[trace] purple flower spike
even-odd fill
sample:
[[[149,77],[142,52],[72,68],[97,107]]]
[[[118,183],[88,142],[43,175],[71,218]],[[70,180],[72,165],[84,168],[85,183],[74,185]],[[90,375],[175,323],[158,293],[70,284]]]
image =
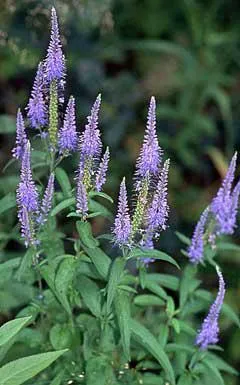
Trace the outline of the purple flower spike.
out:
[[[62,153],[66,151],[75,151],[77,148],[77,135],[76,128],[75,107],[75,100],[73,96],[71,96],[68,103],[66,110],[63,127],[60,129],[59,134],[59,144],[60,152]]]
[[[127,194],[125,182],[125,178],[123,178],[122,183],[121,181],[119,196],[118,206],[118,210],[117,215],[115,219],[113,233],[115,237],[115,241],[119,246],[123,246],[128,244],[130,239],[131,227],[130,217],[129,212],[127,198]]]
[[[28,112],[27,111],[27,115],[30,121],[32,128],[38,128],[47,124],[47,109],[44,100],[43,88],[44,86],[44,67],[42,62],[40,62],[38,68],[36,76],[34,82],[33,87],[27,108]]]
[[[31,219],[29,218],[29,214],[26,208],[27,207],[23,207],[19,213],[18,217],[21,224],[21,235],[25,242],[25,246],[27,247],[30,245],[36,244],[35,243],[35,239],[34,229],[30,222],[31,222]]]
[[[237,153],[235,153],[232,159],[225,178],[223,179],[222,185],[218,191],[217,196],[213,200],[211,206],[211,210],[215,217],[217,222],[217,228],[216,230],[217,234],[232,234],[236,225],[236,221],[237,207],[238,197],[236,203],[236,196],[234,199],[234,194],[232,191],[232,186],[235,174],[237,155]]]
[[[159,172],[159,168],[161,160],[161,154],[162,152],[159,146],[156,131],[156,105],[155,98],[151,97],[148,114],[147,126],[142,147],[140,151],[140,154],[136,164],[136,175],[139,180],[149,174],[155,176],[157,176]]]
[[[209,312],[202,325],[201,329],[198,334],[196,340],[196,344],[203,350],[207,349],[208,345],[216,344],[218,341],[219,330],[218,321],[221,308],[223,303],[225,292],[225,285],[223,277],[218,267],[217,268],[217,272],[219,279],[219,288],[218,293],[216,299],[210,308]]]
[[[50,43],[48,48],[47,55],[45,63],[47,80],[50,82],[54,80],[60,80],[64,78],[65,74],[65,59],[63,54],[59,31],[58,24],[57,16],[55,8],[52,8],[51,19],[51,34]]]
[[[160,175],[156,191],[153,197],[153,199],[147,214],[147,232],[154,233],[157,229],[162,230],[166,230],[166,224],[168,217],[169,208],[167,200],[167,194],[168,176],[170,161],[168,158],[165,162]]]
[[[100,137],[100,132],[98,128],[98,118],[101,101],[101,95],[99,94],[91,110],[91,114],[87,117],[88,123],[85,127],[85,130],[80,139],[80,147],[83,158],[88,157],[94,158],[98,158],[100,153],[101,153],[102,145]]]
[[[39,221],[41,224],[47,221],[47,218],[50,211],[52,207],[52,204],[54,192],[54,180],[55,178],[53,173],[52,173],[49,178],[48,182],[43,198],[41,206],[41,212],[40,216]]]
[[[188,249],[188,255],[191,263],[196,264],[198,264],[203,259],[204,255],[204,236],[205,226],[208,216],[209,212],[209,208],[206,208],[202,214],[198,223],[197,224],[193,234],[191,244]]]
[[[32,177],[32,174],[30,162],[30,144],[28,141],[22,160],[20,182],[18,186],[17,193],[17,201],[20,212],[24,206],[28,212],[38,212],[38,193]]]
[[[17,159],[22,159],[27,145],[27,139],[23,117],[21,112],[19,108],[17,112],[16,127],[16,146],[12,151],[12,155]]]
[[[109,149],[108,146],[103,156],[97,172],[96,177],[95,186],[96,184],[96,189],[99,193],[101,190],[103,185],[105,184],[106,180],[106,175],[108,168],[109,159],[110,157]]]
[[[87,192],[85,187],[82,181],[81,176],[80,174],[78,177],[77,191],[76,202],[76,208],[77,208],[76,212],[81,215],[84,218],[84,220],[87,215],[88,211],[88,205]]]

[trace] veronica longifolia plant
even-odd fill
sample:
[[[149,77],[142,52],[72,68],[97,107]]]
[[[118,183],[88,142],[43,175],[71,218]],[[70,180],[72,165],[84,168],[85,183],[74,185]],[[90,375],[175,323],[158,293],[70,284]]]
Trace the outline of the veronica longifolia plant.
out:
[[[30,129],[39,130],[47,176],[42,172],[36,180],[34,162],[34,142],[39,136],[34,135],[31,145],[28,140],[23,117],[19,109],[17,115],[17,138],[13,155],[20,163],[20,180],[17,190],[17,206],[23,244],[27,250],[20,263],[12,265],[15,270],[11,280],[31,287],[28,302],[19,315],[29,315],[34,324],[28,328],[29,340],[22,341],[31,346],[43,352],[51,347],[56,350],[68,348],[68,352],[45,373],[45,381],[52,384],[118,385],[123,384],[163,384],[176,385],[223,383],[222,370],[234,373],[234,369],[223,363],[216,353],[216,343],[221,342],[219,319],[225,292],[225,284],[222,272],[215,262],[222,234],[230,234],[235,230],[240,188],[240,182],[233,186],[237,155],[233,157],[226,176],[216,196],[203,213],[195,229],[191,240],[180,234],[180,239],[187,244],[185,253],[185,266],[181,271],[175,259],[153,245],[161,244],[161,233],[167,229],[169,214],[168,184],[170,164],[158,142],[155,97],[150,100],[145,134],[137,162],[133,186],[134,205],[130,206],[125,177],[121,183],[114,221],[109,206],[113,201],[102,189],[107,179],[110,154],[108,147],[103,151],[99,122],[101,99],[100,93],[93,104],[84,128],[78,127],[75,111],[75,99],[71,95],[68,101],[65,114],[59,113],[59,108],[62,103],[66,69],[56,12],[53,8],[51,20],[51,37],[46,57],[39,65],[27,109],[27,118],[30,124]],[[216,267],[219,289],[216,299],[203,288],[199,289],[201,282],[197,277],[199,264]],[[73,152],[77,158],[78,167],[72,180],[61,166],[62,160],[68,156],[71,161]],[[105,218],[110,234],[94,235],[95,216]],[[232,310],[222,308],[231,321],[239,325],[239,319]],[[151,273],[151,266],[155,263],[161,273]],[[35,384],[42,383],[40,377],[35,379]],[[202,312],[207,314],[203,322]],[[104,250],[110,250],[109,256]]]

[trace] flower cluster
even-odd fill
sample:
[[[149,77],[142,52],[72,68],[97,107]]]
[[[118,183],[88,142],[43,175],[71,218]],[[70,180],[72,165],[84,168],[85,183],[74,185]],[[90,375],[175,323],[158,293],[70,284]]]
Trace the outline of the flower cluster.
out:
[[[40,130],[41,138],[45,140],[49,150],[50,177],[40,205],[39,204],[40,199],[33,178],[30,163],[30,144],[27,139],[23,117],[19,109],[17,113],[16,134],[16,144],[13,150],[13,156],[21,161],[21,179],[17,190],[19,213],[19,218],[26,245],[32,244],[36,241],[37,233],[43,224],[47,221],[52,205],[54,190],[54,169],[63,157],[67,156],[72,152],[79,150],[79,166],[76,187],[76,211],[84,220],[88,215],[88,192],[93,189],[99,193],[106,180],[106,175],[110,156],[108,147],[100,160],[102,145],[98,123],[98,118],[101,101],[101,95],[98,96],[87,119],[88,123],[79,137],[76,126],[75,101],[73,95],[69,99],[64,118],[62,122],[59,116],[59,104],[61,100],[60,90],[62,92],[66,73],[64,56],[60,36],[56,11],[52,7],[51,20],[51,35],[46,57],[39,65],[28,104],[26,109],[31,128]],[[45,128],[48,123],[48,132]]]
[[[124,244],[130,246],[135,242],[139,242],[139,244],[145,248],[153,248],[153,239],[158,237],[160,231],[165,230],[168,217],[169,208],[167,198],[167,192],[169,165],[169,159],[162,166],[162,151],[158,142],[156,130],[156,104],[155,99],[153,96],[150,101],[146,130],[142,147],[136,165],[136,179],[135,188],[137,196],[136,203],[130,225],[126,195],[125,184],[121,184],[119,198],[119,205],[113,231],[116,243],[121,246]],[[125,226],[127,230],[125,234],[124,229]]]
[[[212,201],[209,208],[206,209],[201,216],[199,221],[194,231],[191,243],[188,249],[188,254],[189,258],[192,263],[198,263],[202,261],[204,256],[204,243],[209,242],[210,244],[215,243],[216,236],[220,236],[222,234],[232,234],[236,226],[237,215],[240,191],[240,179],[233,189],[233,185],[235,174],[237,157],[237,153],[235,153],[231,161],[225,177],[220,188],[219,189],[216,196]],[[205,226],[209,221],[209,227]]]

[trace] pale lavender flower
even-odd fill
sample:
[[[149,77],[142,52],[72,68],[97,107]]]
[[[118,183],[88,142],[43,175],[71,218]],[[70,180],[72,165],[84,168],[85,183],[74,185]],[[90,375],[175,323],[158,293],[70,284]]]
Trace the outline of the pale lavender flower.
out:
[[[96,174],[96,178],[95,183],[96,189],[99,193],[101,190],[103,185],[105,184],[106,180],[106,175],[108,168],[109,159],[110,155],[109,153],[109,149],[108,146],[103,156]]]
[[[33,87],[27,108],[28,112],[27,111],[27,115],[30,121],[31,126],[34,128],[38,128],[46,125],[48,120],[47,117],[47,110],[44,99],[43,86],[44,88],[44,67],[42,62],[40,62],[38,68],[36,76],[34,82]]]
[[[77,136],[76,127],[75,106],[75,100],[73,96],[71,96],[68,103],[65,114],[63,127],[60,129],[59,134],[59,147],[61,154],[65,151],[75,151],[77,148]]]
[[[52,204],[54,192],[54,181],[55,177],[53,173],[49,176],[48,183],[45,191],[44,194],[41,205],[41,213],[39,219],[38,217],[38,222],[42,224],[47,221],[47,218],[50,211],[52,207]]]
[[[27,143],[27,139],[23,117],[21,112],[19,108],[17,112],[16,127],[16,145],[14,149],[12,151],[12,155],[17,159],[22,159]]]
[[[82,216],[84,219],[87,215],[88,211],[88,203],[87,192],[85,187],[83,183],[81,177],[81,173],[78,177],[77,187],[76,200],[76,208],[77,208],[76,212]]]
[[[155,98],[151,97],[148,114],[147,126],[142,147],[140,151],[140,154],[137,160],[136,165],[136,173],[137,179],[141,179],[147,175],[157,176],[159,172],[159,168],[161,161],[161,154],[162,152],[158,143],[158,140],[156,132],[156,105]]]
[[[219,330],[218,321],[225,294],[225,285],[224,280],[222,274],[217,267],[217,271],[219,279],[219,288],[218,293],[216,299],[210,308],[209,312],[202,325],[201,329],[198,334],[196,340],[196,344],[203,350],[207,349],[208,346],[217,343],[219,338]]]
[[[50,82],[54,80],[62,80],[65,75],[65,58],[62,51],[62,46],[60,38],[58,23],[57,16],[55,8],[52,8],[51,17],[51,32],[50,43],[48,48],[47,55],[45,62],[46,76],[48,81]]]
[[[121,181],[119,196],[118,205],[118,209],[114,224],[113,232],[115,240],[115,241],[119,246],[123,246],[128,244],[130,239],[131,227],[131,223],[130,218],[127,198],[127,194],[125,182],[125,178],[123,178],[122,183]]]
[[[232,234],[236,225],[236,221],[237,207],[235,207],[236,203],[236,199],[234,199],[232,191],[232,186],[235,174],[237,155],[237,153],[235,153],[232,159],[225,178],[222,183],[222,185],[218,191],[217,196],[213,200],[211,206],[211,210],[215,217],[217,222],[217,234]]]
[[[91,114],[87,117],[88,123],[85,127],[85,130],[81,136],[80,141],[80,146],[81,154],[83,158],[88,157],[94,158],[98,158],[101,152],[102,145],[100,137],[100,131],[98,128],[98,118],[101,101],[101,95],[99,94],[91,110]]]
[[[195,228],[191,242],[191,243],[188,249],[188,256],[190,260],[191,263],[196,264],[203,260],[204,254],[204,237],[205,227],[209,212],[209,208],[207,207],[203,212]]]
[[[148,210],[147,217],[147,232],[153,233],[157,230],[166,230],[166,224],[168,217],[169,208],[167,198],[168,173],[169,171],[170,160],[168,158],[165,162],[161,171],[160,175],[155,194],[153,195],[153,199],[151,204]]]
[[[31,220],[29,216],[29,212],[27,211],[26,207],[23,206],[21,210],[18,215],[21,226],[21,235],[24,240],[25,246],[27,247],[36,243],[35,236],[34,228],[31,223]]]
[[[20,179],[20,182],[17,189],[17,201],[20,211],[24,206],[28,212],[38,212],[38,193],[35,184],[33,180],[32,175],[30,160],[30,143],[28,142],[26,146],[24,154],[22,159]]]

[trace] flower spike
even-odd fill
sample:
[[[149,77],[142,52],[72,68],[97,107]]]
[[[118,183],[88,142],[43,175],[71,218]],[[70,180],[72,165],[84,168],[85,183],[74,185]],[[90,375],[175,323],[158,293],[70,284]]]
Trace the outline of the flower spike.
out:
[[[148,231],[154,233],[157,229],[162,230],[166,230],[166,223],[168,216],[169,208],[167,200],[167,196],[168,174],[169,170],[170,160],[166,160],[162,169],[157,187],[156,191],[153,198],[151,205],[148,211],[148,216],[147,220],[148,222]]]
[[[235,174],[237,157],[237,153],[235,153],[231,161],[226,175],[218,192],[216,196],[213,200],[211,206],[211,210],[215,217],[217,222],[217,228],[216,230],[217,234],[232,234],[236,225],[237,204],[238,200],[236,202],[236,196],[234,192],[232,192],[232,187],[234,179]],[[239,197],[239,194],[236,195]]]
[[[193,235],[191,243],[188,249],[188,255],[191,263],[196,264],[203,260],[204,254],[204,241],[203,237],[204,235],[205,227],[209,212],[209,208],[206,208],[202,214],[199,221],[196,226]]]
[[[55,8],[52,8],[51,15],[51,34],[50,41],[47,53],[46,62],[45,60],[46,76],[48,81],[51,82],[54,80],[62,80],[65,76],[65,58],[62,51],[62,46],[60,38],[58,23],[57,16]]]
[[[96,175],[95,187],[96,185],[96,189],[99,193],[101,190],[103,185],[105,184],[106,180],[106,175],[108,167],[109,159],[110,155],[109,150],[108,146],[103,156]]]
[[[59,134],[59,148],[61,153],[65,152],[66,151],[75,151],[77,148],[77,136],[76,127],[75,106],[75,100],[73,96],[72,95],[69,99],[65,114],[63,127],[60,129]]]
[[[123,178],[122,182],[121,182],[119,195],[118,208],[117,214],[115,219],[113,232],[115,239],[115,243],[117,243],[120,247],[126,245],[128,245],[130,240],[131,226],[130,218],[127,199],[127,194],[125,182],[125,178]]]
[[[27,144],[27,139],[23,117],[21,112],[19,108],[17,112],[16,127],[16,145],[14,149],[12,151],[12,155],[17,159],[18,159],[22,160]]]
[[[91,110],[91,114],[87,117],[88,123],[85,127],[85,130],[80,139],[80,146],[81,154],[83,158],[88,157],[94,158],[97,157],[98,159],[100,152],[101,154],[102,145],[100,137],[100,131],[98,128],[98,119],[99,111],[101,103],[101,94],[99,94]]]
[[[225,283],[221,272],[217,266],[217,272],[219,280],[219,288],[217,296],[214,302],[210,308],[209,312],[202,325],[201,329],[198,334],[196,340],[196,344],[203,350],[207,349],[208,346],[212,344],[216,344],[218,341],[219,330],[218,321],[225,294]]]
[[[47,109],[44,100],[44,95],[43,91],[44,83],[44,66],[42,62],[40,62],[38,66],[38,68],[36,76],[34,82],[33,87],[27,108],[28,112],[27,111],[27,115],[30,121],[32,128],[38,128],[47,124]]]
[[[47,218],[50,211],[52,207],[52,204],[54,192],[54,181],[55,177],[53,173],[49,176],[48,183],[45,191],[44,194],[41,205],[41,213],[38,221],[42,224],[47,221]]]
[[[150,102],[148,113],[147,126],[142,147],[140,151],[140,154],[137,160],[136,167],[136,175],[138,180],[143,178],[148,175],[157,176],[159,172],[159,168],[161,160],[161,155],[162,151],[159,146],[156,131],[156,102],[154,97],[152,95]]]
[[[20,182],[18,186],[17,193],[17,198],[18,204],[20,208],[25,207],[28,212],[38,212],[38,193],[35,184],[33,180],[30,162],[30,143],[28,142],[23,156],[21,168]]]
[[[88,211],[88,203],[87,192],[85,186],[82,181],[81,175],[79,175],[78,178],[77,189],[76,204],[76,208],[77,208],[76,212],[81,215],[83,219],[85,219],[87,215]]]

